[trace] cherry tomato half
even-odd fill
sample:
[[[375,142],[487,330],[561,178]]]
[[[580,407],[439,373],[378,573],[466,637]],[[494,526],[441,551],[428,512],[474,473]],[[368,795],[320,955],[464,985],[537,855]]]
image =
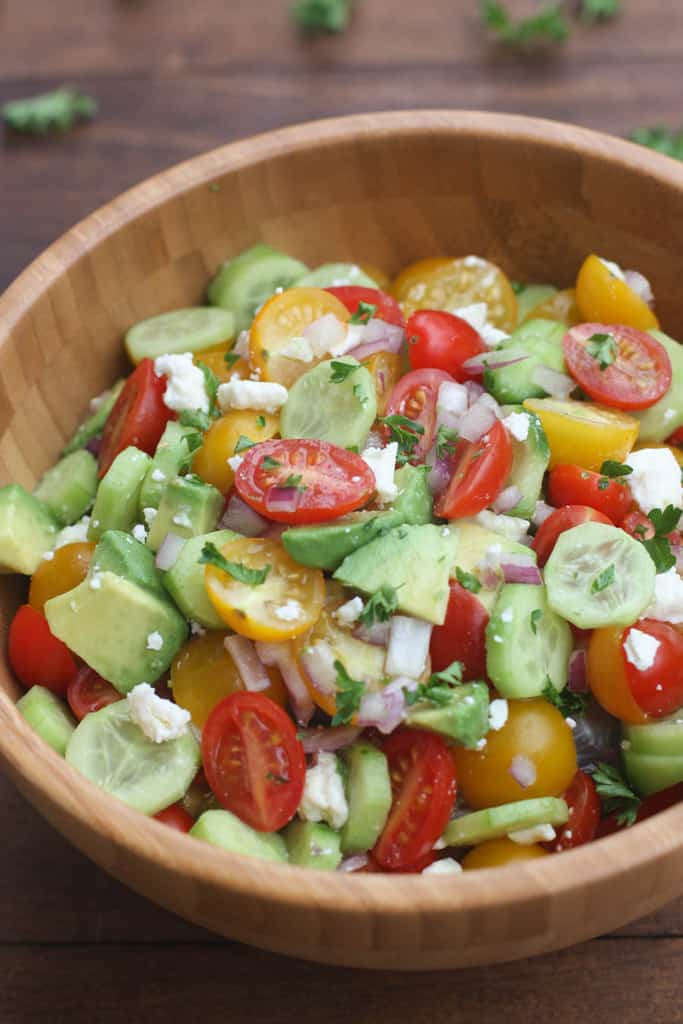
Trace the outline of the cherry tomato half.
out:
[[[180,803],[176,803],[153,815],[154,819],[164,824],[181,832],[188,833],[195,823],[194,819],[190,815]]]
[[[601,802],[591,776],[584,772],[578,771],[563,797],[569,808],[569,817],[566,824],[558,828],[556,838],[551,842],[544,844],[545,848],[555,853],[582,845],[593,840],[596,836],[601,817]]]
[[[652,336],[633,327],[595,323],[584,323],[569,329],[563,340],[563,353],[570,373],[586,393],[596,401],[620,409],[644,409],[654,404],[667,392],[671,384],[672,372],[671,362],[665,348]]]
[[[648,718],[635,699],[627,682],[625,656],[622,648],[623,630],[621,626],[593,629],[588,643],[586,659],[586,671],[589,687],[596,700],[605,711],[622,721],[632,724],[644,724]]]
[[[373,316],[401,327],[405,327],[405,320],[401,309],[396,300],[381,290],[358,286],[339,286],[324,289],[341,301],[348,310],[351,315],[356,313],[361,302],[377,307]]]
[[[442,834],[449,819],[456,794],[455,766],[448,746],[440,736],[420,730],[400,728],[388,737],[383,746],[388,762],[392,786],[393,803],[387,823],[373,851],[374,857],[382,867],[392,870],[414,864],[430,853],[436,841]]]
[[[476,330],[462,318],[443,311],[420,310],[410,317],[406,329],[409,344],[408,355],[412,369],[433,368],[447,372],[456,380],[462,382],[467,379],[467,374],[463,371],[462,364],[466,360],[487,350]]]
[[[88,542],[77,542],[59,547],[52,554],[52,558],[42,560],[31,579],[28,603],[38,611],[42,612],[45,604],[48,600],[74,588],[85,579],[96,544]]]
[[[324,441],[304,439],[266,441],[247,450],[235,476],[235,486],[241,498],[264,517],[283,523],[319,522],[335,518],[357,509],[367,502],[375,489],[375,476],[366,462],[357,454]]]
[[[154,362],[150,359],[143,359],[128,379],[105,424],[99,456],[99,476],[104,476],[116,456],[128,446],[134,446],[149,454],[153,454],[166,424],[173,414],[165,405],[163,399],[166,387],[166,377],[155,375]]]
[[[670,807],[683,800],[683,783],[679,783],[649,796],[641,802],[636,817],[636,823],[645,820],[653,815]],[[601,821],[597,833],[598,838],[609,835],[628,827],[625,822],[618,822],[619,812],[615,812]]]
[[[424,431],[420,434],[415,433],[416,443],[409,460],[414,465],[421,463],[432,446],[436,432],[436,407],[440,385],[446,381],[453,381],[451,375],[439,369],[422,369],[411,371],[403,376],[392,392],[387,404],[386,417],[397,415],[405,417],[418,423]],[[389,429],[384,427],[385,438],[389,440]]]
[[[547,561],[561,533],[569,529],[587,522],[598,522],[613,525],[612,521],[607,517],[593,508],[583,505],[566,505],[561,508],[557,508],[540,526],[531,545],[536,552],[538,567],[543,567]]]
[[[683,427],[680,427],[672,434],[667,438],[667,444],[674,446],[683,446]]]
[[[221,804],[255,829],[266,832],[277,831],[290,821],[300,804],[305,780],[306,762],[302,743],[297,737],[296,727],[287,714],[269,698],[260,693],[237,693],[226,698],[213,709],[202,732],[202,761],[209,785]]]
[[[69,683],[77,671],[77,664],[72,654],[66,645],[51,633],[46,618],[29,604],[20,607],[10,625],[8,641],[8,656],[13,671],[27,689],[37,684],[61,695],[65,694]]]
[[[475,595],[456,582],[451,582],[449,599],[444,625],[433,627],[430,644],[431,670],[437,672],[444,670],[456,660],[463,664],[463,679],[481,679],[486,677],[486,653],[485,632],[489,617],[487,610]]]
[[[503,488],[512,468],[513,451],[508,432],[500,421],[496,420],[490,430],[477,442],[471,442],[461,439],[455,444],[450,461],[451,479],[445,492],[439,498],[434,507],[436,515],[450,519],[472,516],[491,505]]]
[[[588,506],[600,512],[614,524],[619,525],[634,504],[630,489],[624,480],[617,478],[611,478],[596,472],[571,464],[560,464],[551,470],[548,479],[548,495],[550,503],[558,508],[568,505],[581,506]]]
[[[537,859],[548,855],[548,851],[538,844],[523,845],[515,842],[507,837],[503,837],[484,842],[475,847],[466,854],[462,861],[463,870],[470,870],[502,867],[512,863]]]
[[[671,625],[667,623],[648,619],[638,620],[635,626],[625,629],[622,636],[622,650],[627,683],[634,699],[640,708],[649,716],[657,718],[671,714],[683,705],[683,635]],[[626,656],[625,645],[632,628],[655,638],[659,643],[652,665],[646,669],[638,669]]]
[[[67,700],[76,718],[80,721],[88,714],[123,699],[121,694],[107,681],[85,664],[79,668],[74,678],[69,682],[66,692]]]

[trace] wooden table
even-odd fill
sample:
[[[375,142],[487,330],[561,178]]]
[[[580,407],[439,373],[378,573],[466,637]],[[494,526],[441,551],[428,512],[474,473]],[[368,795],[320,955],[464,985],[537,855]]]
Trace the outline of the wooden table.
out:
[[[0,101],[72,82],[99,98],[98,120],[61,138],[8,140],[0,150],[0,288],[60,232],[116,193],[161,168],[229,140],[285,124],[354,111],[414,107],[465,107],[527,113],[567,120],[621,134],[658,121],[679,126],[683,80],[683,5],[667,0],[622,0],[627,12],[617,23],[576,31],[569,45],[551,55],[522,59],[492,50],[477,27],[476,0],[359,0],[352,29],[343,37],[306,41],[296,35],[287,16],[288,0],[33,0],[5,0],[0,6]],[[415,1024],[498,1019],[535,1024],[548,1019],[638,1022],[652,1016],[666,1024],[682,1020],[683,903],[593,943],[534,961],[452,974],[370,974],[292,962],[220,940],[162,912],[107,877],[67,845],[0,778],[0,979],[0,1024],[210,1021],[369,1023],[380,1019]]]

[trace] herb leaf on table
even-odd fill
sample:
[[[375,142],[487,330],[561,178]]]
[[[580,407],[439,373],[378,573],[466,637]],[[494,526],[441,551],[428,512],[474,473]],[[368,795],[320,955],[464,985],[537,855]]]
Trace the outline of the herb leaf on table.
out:
[[[538,44],[556,44],[565,42],[570,32],[569,25],[562,11],[560,2],[549,4],[536,14],[516,19],[509,14],[506,5],[495,0],[481,0],[480,7],[482,23],[501,43],[514,47],[522,48]]]
[[[70,87],[63,86],[51,92],[7,102],[1,108],[2,120],[15,131],[30,134],[43,135],[52,132],[69,130],[77,121],[92,118],[97,111],[97,103],[93,98]]]
[[[303,31],[338,33],[343,31],[347,28],[350,17],[352,0],[298,0],[291,9],[292,18]]]

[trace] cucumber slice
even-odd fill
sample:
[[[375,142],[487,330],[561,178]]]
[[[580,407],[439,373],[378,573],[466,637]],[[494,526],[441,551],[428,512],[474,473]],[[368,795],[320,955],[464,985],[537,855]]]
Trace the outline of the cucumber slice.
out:
[[[181,799],[192,781],[200,764],[200,751],[199,744],[190,730],[180,738],[159,743],[149,740],[131,719],[127,700],[122,700],[85,716],[72,735],[66,750],[66,760],[104,791],[145,814],[152,815]]]
[[[527,438],[524,442],[511,438],[513,453],[513,463],[506,486],[516,486],[520,491],[522,496],[516,506],[509,511],[509,515],[530,519],[535,511],[536,503],[540,496],[544,475],[550,460],[550,450],[546,435],[540,420],[536,415],[520,407],[514,407],[506,411],[526,414],[529,420],[529,429]]]
[[[287,862],[288,858],[287,845],[280,834],[259,832],[249,826],[227,810],[210,810],[204,812],[188,833],[196,838],[220,847],[231,852],[273,861]]]
[[[187,441],[187,434],[196,433],[194,428],[184,427],[176,421],[171,420],[167,424],[160,439],[142,485],[139,502],[139,510],[142,516],[145,508],[159,509],[163,492],[169,481],[189,468],[192,460],[192,452]]]
[[[581,629],[633,624],[653,599],[656,573],[654,564],[646,549],[622,530],[606,524],[586,523],[561,533],[545,567],[544,573],[549,603],[555,611]]]
[[[34,496],[46,506],[61,526],[72,525],[78,520],[91,508],[97,491],[98,475],[97,461],[89,451],[77,450],[64,457],[44,474],[34,492]]]
[[[98,399],[96,409],[86,420],[82,422],[62,451],[62,455],[65,456],[77,450],[84,448],[91,439],[101,433],[108,417],[125,384],[125,380],[121,379],[115,383],[113,387]]]
[[[130,531],[137,520],[140,493],[151,459],[147,454],[132,446],[123,450],[114,460],[100,483],[97,493],[88,531],[88,540],[97,542],[106,530]]]
[[[345,356],[343,359],[324,361],[301,376],[291,388],[281,414],[281,437],[286,438],[312,438],[326,441],[341,447],[363,447],[377,414],[376,391],[373,379],[369,371],[354,359]],[[356,368],[342,381],[334,382],[335,368],[339,364]]]
[[[510,337],[498,346],[497,352],[509,354],[511,359],[521,355],[526,357],[522,360],[500,368],[487,370],[488,389],[501,404],[520,403],[526,398],[541,397],[547,394],[546,390],[534,381],[534,372],[541,366],[546,366],[559,372],[566,372],[562,347],[562,342],[566,329],[565,325],[552,321],[539,319],[529,321],[516,329]]]
[[[125,347],[132,362],[137,364],[146,358],[154,359],[165,354],[200,352],[228,341],[235,335],[235,321],[233,315],[225,310],[208,307],[192,307],[173,311],[143,320],[128,330],[125,336]]]
[[[546,301],[558,292],[554,286],[542,284],[528,284],[521,286],[517,292],[518,312],[518,317],[517,322],[520,326],[526,318],[537,306]]]
[[[657,403],[642,411],[635,411],[631,414],[640,420],[639,441],[663,441],[683,425],[683,345],[655,328],[648,332],[665,348],[670,358],[672,370],[672,380],[668,391]]]
[[[623,751],[623,762],[627,779],[638,794],[644,797],[668,788],[683,781],[683,756],[644,754],[632,751]]]
[[[289,863],[318,870],[336,870],[342,859],[339,834],[325,824],[305,821],[292,821],[285,830],[284,835],[287,846]]]
[[[359,286],[378,289],[379,285],[356,264],[346,263],[328,263],[306,273],[295,281],[295,287],[313,287],[323,289],[330,287]]]
[[[622,722],[623,739],[630,745],[630,750],[634,753],[658,756],[683,756],[683,712],[679,711],[674,715],[645,725],[630,725]]]
[[[341,848],[345,855],[364,852],[373,847],[386,823],[392,803],[392,793],[387,758],[382,752],[369,743],[359,742],[352,745],[344,754],[344,763],[348,766],[347,799],[349,807],[348,819],[341,831]]]
[[[559,826],[568,822],[569,812],[568,806],[563,799],[545,797],[525,800],[497,806],[467,814],[450,822],[446,829],[443,838],[448,846],[471,846],[508,835],[510,832],[526,830],[544,824]]]
[[[208,597],[204,582],[204,564],[199,561],[205,542],[214,543],[219,550],[226,544],[237,539],[239,535],[229,529],[207,533],[188,539],[183,546],[173,566],[165,574],[163,578],[164,586],[184,616],[197,622],[209,629],[225,630],[226,626],[213,607]]]
[[[76,727],[76,723],[65,703],[49,690],[40,686],[33,686],[17,701],[17,708],[26,720],[44,741],[60,755],[64,756],[70,739]]]
[[[264,244],[257,244],[223,265],[209,286],[208,297],[212,305],[228,310],[234,315],[236,333],[249,328],[254,317],[261,305],[279,289],[286,289],[308,271],[306,265]]]
[[[502,696],[509,698],[529,698],[541,695],[549,680],[558,691],[564,689],[568,676],[568,664],[573,645],[571,630],[567,623],[550,608],[544,585],[518,584],[505,584],[501,589],[486,629],[487,673]]]

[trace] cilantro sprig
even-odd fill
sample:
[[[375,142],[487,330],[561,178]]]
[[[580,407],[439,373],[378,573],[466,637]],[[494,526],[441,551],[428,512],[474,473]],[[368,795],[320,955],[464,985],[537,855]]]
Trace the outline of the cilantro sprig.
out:
[[[198,431],[204,432],[208,430],[211,425],[211,419],[207,414],[200,410],[192,410],[186,409],[181,412],[179,418],[180,425],[193,428]]]
[[[241,357],[237,352],[233,351],[229,351],[224,354],[223,359],[228,369],[231,369],[234,365]]]
[[[436,447],[436,454],[439,459],[449,459],[453,453],[459,437],[457,431],[448,428],[443,424],[438,427],[435,441]]]
[[[365,685],[363,681],[354,679],[349,675],[343,663],[336,659],[333,664],[336,672],[336,709],[331,721],[332,726],[349,724],[355,712],[359,709],[362,698],[365,692]]]
[[[301,492],[307,491],[307,486],[302,484],[302,475],[290,474],[279,486],[283,488],[291,488]]]
[[[356,311],[349,317],[348,323],[366,325],[376,313],[378,308],[376,304],[359,301]]]
[[[205,388],[209,401],[209,416],[213,415],[215,411],[219,381],[216,375],[210,367],[201,361],[197,361],[197,365],[204,377]]]
[[[589,695],[571,691],[566,687],[560,691],[557,690],[549,677],[547,677],[546,685],[542,692],[542,694],[553,706],[557,708],[564,717],[576,717],[585,714],[590,699]]]
[[[405,416],[396,414],[386,417],[379,418],[378,422],[388,428],[390,435],[390,440],[398,443],[397,463],[401,465],[408,461],[413,454],[418,443],[420,435],[425,434],[423,425]]]
[[[516,19],[511,16],[506,5],[495,0],[481,0],[480,7],[482,23],[495,37],[497,41],[508,46],[522,49],[533,45],[565,43],[569,35],[569,25],[562,11],[560,3],[551,3],[536,14]]]
[[[245,435],[240,435],[234,449],[234,454],[239,454],[255,446],[256,442],[253,441]]]
[[[253,569],[241,563],[231,561],[225,558],[213,543],[207,542],[203,547],[199,560],[200,564],[210,564],[222,570],[238,581],[253,586],[260,585],[264,583],[272,567],[270,564],[258,569]]]
[[[599,761],[592,777],[602,804],[603,810],[606,815],[617,813],[617,823],[621,825],[632,826],[636,820],[641,801],[627,783],[619,769],[615,766]]]
[[[334,360],[330,363],[331,374],[329,379],[331,383],[343,383],[348,377],[359,369],[360,369],[361,363],[351,363]]]
[[[672,505],[668,505],[665,509],[652,509],[648,515],[648,517],[654,528],[654,536],[641,541],[653,560],[657,574],[666,572],[676,564],[676,559],[672,552],[668,536],[677,528],[683,514],[683,510]]]
[[[604,371],[615,362],[618,354],[618,347],[615,337],[610,333],[594,333],[588,340],[586,347],[586,352],[594,359],[598,362],[600,371]]]
[[[464,570],[458,565],[455,570],[457,582],[465,589],[476,595],[481,589],[482,585],[478,578],[475,575]]]
[[[445,706],[453,700],[453,688],[462,683],[463,666],[461,662],[455,661],[445,669],[430,676],[426,683],[422,683],[413,689],[404,688],[404,694],[407,706],[411,706],[423,700],[439,706]]]
[[[362,623],[368,627],[377,622],[386,622],[398,608],[398,597],[396,589],[389,584],[385,584],[369,598],[359,618]]]
[[[64,132],[72,128],[77,121],[93,118],[97,111],[97,102],[91,97],[71,87],[63,86],[50,92],[5,103],[1,109],[2,120],[15,131],[30,134],[43,135],[53,132]]]

